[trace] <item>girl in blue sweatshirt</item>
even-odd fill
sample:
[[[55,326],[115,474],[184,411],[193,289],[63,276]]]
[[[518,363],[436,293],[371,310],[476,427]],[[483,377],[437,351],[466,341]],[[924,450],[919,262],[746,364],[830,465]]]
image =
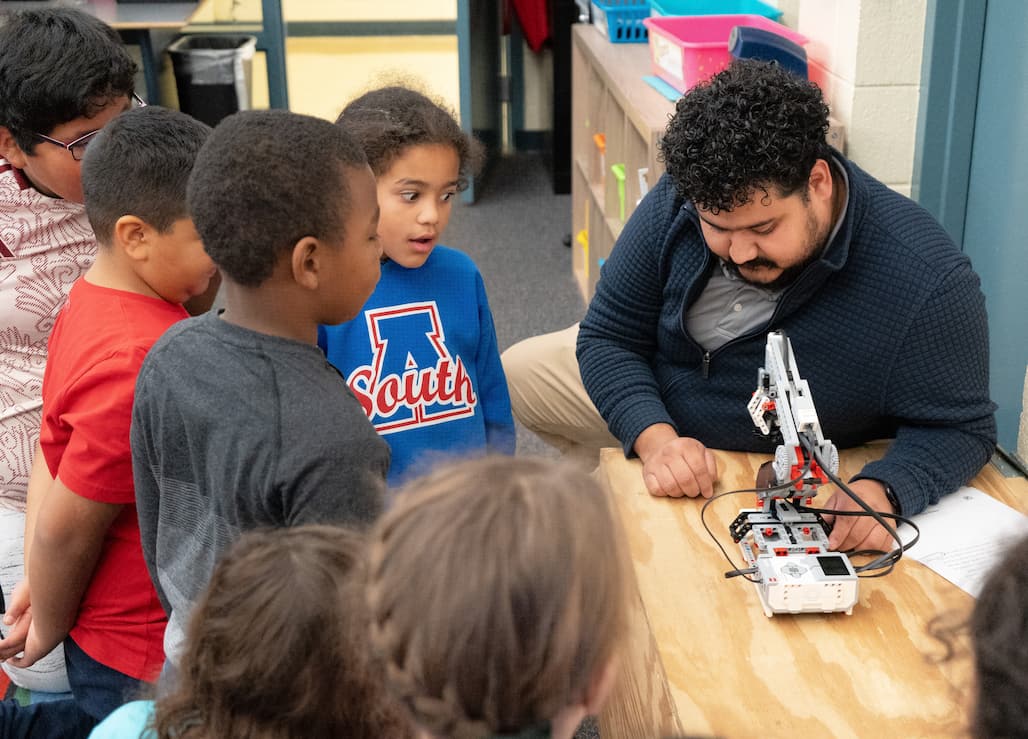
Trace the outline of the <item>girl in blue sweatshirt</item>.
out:
[[[422,94],[403,87],[393,86],[370,91],[349,104],[336,121],[362,144],[377,180],[380,218],[378,231],[384,258],[379,284],[359,315],[349,323],[319,328],[319,344],[332,364],[340,370],[374,426],[392,447],[389,483],[395,485],[443,458],[488,452],[514,454],[515,433],[505,375],[500,362],[493,322],[481,275],[472,260],[460,252],[437,244],[447,225],[455,196],[467,186],[467,177],[481,162],[481,145],[463,131],[450,113]]]

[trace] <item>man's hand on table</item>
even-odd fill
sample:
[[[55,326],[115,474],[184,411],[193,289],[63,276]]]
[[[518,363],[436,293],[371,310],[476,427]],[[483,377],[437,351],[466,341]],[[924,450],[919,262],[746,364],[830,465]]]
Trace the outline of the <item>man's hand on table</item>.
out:
[[[716,462],[712,452],[696,439],[678,436],[674,428],[666,424],[656,424],[644,430],[635,441],[634,448],[643,463],[642,477],[649,492],[653,496],[688,497],[702,496],[708,498],[713,495],[714,485],[718,475]]]
[[[830,524],[834,524],[829,540],[830,549],[839,551],[868,550],[890,551],[896,547],[896,543],[884,528],[869,516],[832,516],[830,510],[850,511],[863,510],[841,490],[836,490],[824,505],[824,517]],[[871,479],[862,479],[849,483],[849,488],[874,510],[881,512],[897,513],[887,497],[885,487],[881,482]]]

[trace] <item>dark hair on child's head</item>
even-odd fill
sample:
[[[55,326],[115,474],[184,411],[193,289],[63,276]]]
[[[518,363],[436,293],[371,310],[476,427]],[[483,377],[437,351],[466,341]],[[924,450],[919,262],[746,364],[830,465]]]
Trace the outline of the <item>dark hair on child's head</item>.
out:
[[[677,102],[676,110],[659,145],[662,158],[680,196],[713,213],[743,205],[754,199],[754,191],[776,188],[782,196],[805,193],[811,170],[818,159],[830,160],[831,150],[825,139],[828,129],[828,110],[818,86],[787,71],[776,63],[753,60],[736,60],[727,69],[691,89]]]
[[[287,739],[314,737],[406,737],[412,735],[406,713],[387,692],[380,666],[372,659],[367,639],[367,611],[362,597],[365,537],[352,530],[326,525],[307,525],[298,527],[255,530],[244,534],[219,562],[191,617],[186,647],[172,693],[157,702],[154,722],[158,739],[245,737]]]
[[[221,121],[200,153],[188,189],[189,209],[207,252],[228,280],[254,288],[270,277],[278,261],[304,237],[314,237],[332,244],[341,242],[349,208],[348,171],[367,166],[367,160],[359,144],[345,131],[324,120],[280,110],[258,110],[239,112]]]
[[[468,177],[478,172],[484,158],[484,150],[481,144],[462,130],[450,111],[424,94],[404,86],[388,86],[365,93],[348,104],[335,121],[353,135],[363,147],[376,178],[386,172],[394,161],[409,146],[435,144],[452,146],[460,158],[458,189],[463,190],[468,186]]]
[[[997,739],[1004,737],[1023,736],[1028,729],[1028,603],[1028,537],[1013,545],[989,575],[975,603],[970,622],[976,681],[974,709],[971,728],[973,736],[983,739]]]
[[[34,134],[48,134],[57,126],[80,117],[92,117],[116,99],[130,96],[133,91],[136,66],[124,48],[116,31],[94,17],[78,10],[59,7],[13,13],[0,28],[0,125],[9,129],[19,147],[29,155],[39,141]]]
[[[586,699],[590,683],[609,663],[625,633],[629,576],[622,534],[613,515],[609,496],[593,478],[568,464],[533,458],[494,456],[444,466],[409,484],[372,532],[367,596],[371,611],[373,643],[385,661],[389,683],[423,728],[438,736],[462,738],[518,732],[550,720],[564,708]]]
[[[124,215],[136,216],[161,232],[167,232],[177,220],[187,217],[186,189],[189,177],[199,152],[211,131],[210,127],[184,113],[155,106],[150,106],[125,112],[114,119],[97,134],[88,147],[82,166],[82,179],[86,211],[100,244],[110,244],[117,220]]]

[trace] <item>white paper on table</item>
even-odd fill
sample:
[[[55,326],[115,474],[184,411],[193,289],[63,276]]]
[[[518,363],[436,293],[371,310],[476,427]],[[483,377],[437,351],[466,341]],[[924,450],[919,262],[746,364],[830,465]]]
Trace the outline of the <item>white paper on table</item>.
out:
[[[912,518],[920,529],[920,540],[904,556],[919,561],[971,595],[977,597],[987,575],[1009,546],[1028,534],[1028,517],[976,488],[962,487]],[[902,525],[897,531],[904,543],[909,542],[915,533],[910,526]]]

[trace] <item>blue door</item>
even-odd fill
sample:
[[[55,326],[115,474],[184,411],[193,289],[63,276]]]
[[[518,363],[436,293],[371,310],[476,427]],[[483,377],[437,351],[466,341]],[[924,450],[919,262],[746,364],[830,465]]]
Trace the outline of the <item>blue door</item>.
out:
[[[1028,4],[1018,0],[991,0],[987,3],[972,147],[963,240],[963,248],[982,280],[990,321],[990,388],[998,409],[999,444],[1006,450],[1015,451],[1028,354],[1028,133],[1025,128],[1028,117]]]

